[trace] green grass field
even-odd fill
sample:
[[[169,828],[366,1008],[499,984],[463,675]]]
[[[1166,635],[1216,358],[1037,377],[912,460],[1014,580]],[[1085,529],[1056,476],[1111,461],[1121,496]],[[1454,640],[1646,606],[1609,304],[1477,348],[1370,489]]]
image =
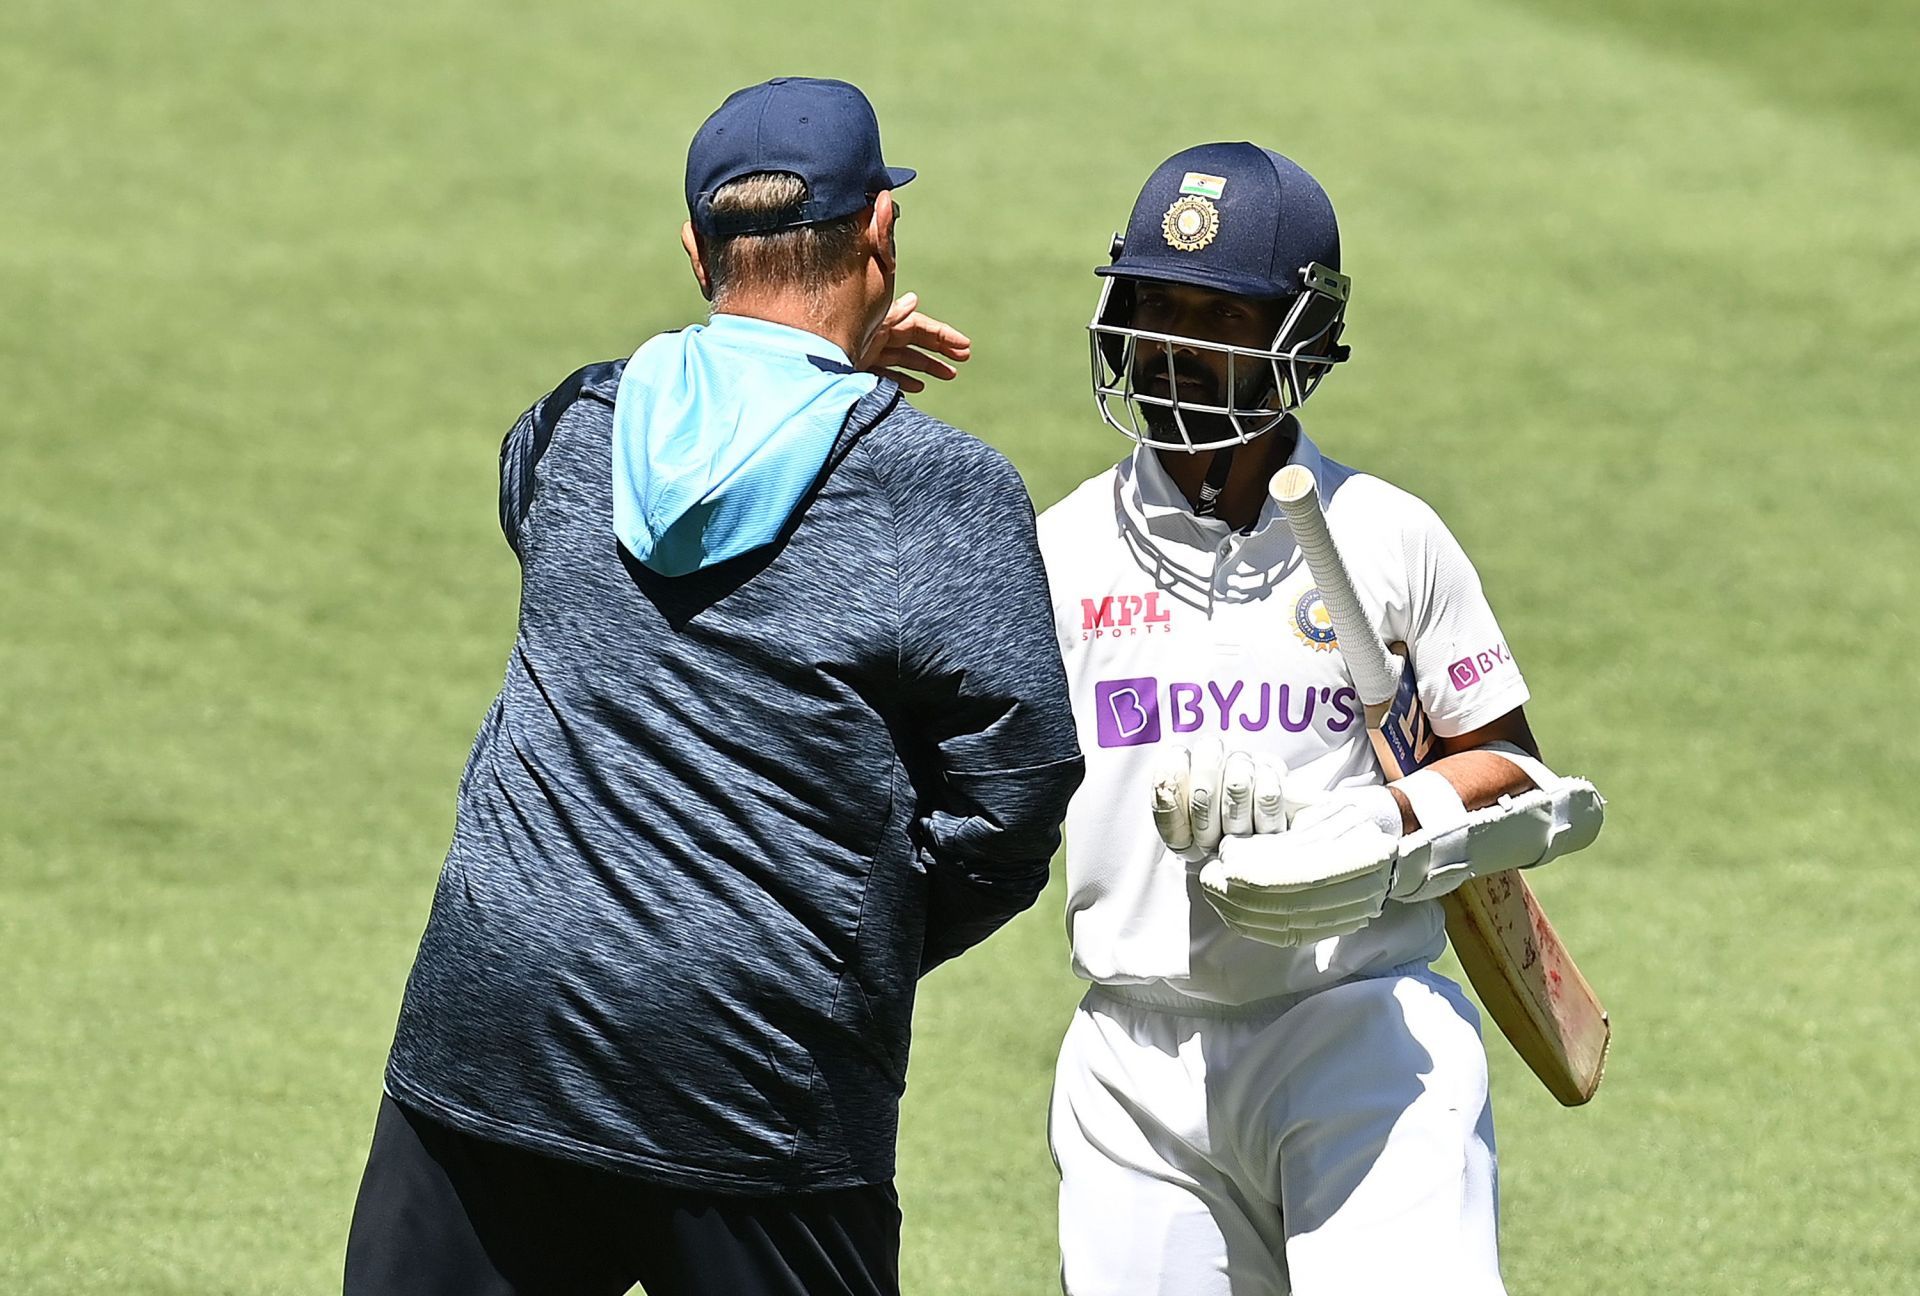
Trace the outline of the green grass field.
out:
[[[890,156],[923,172],[903,197],[905,282],[978,343],[965,379],[922,403],[1009,451],[1044,506],[1126,449],[1092,414],[1084,351],[1095,264],[1151,166],[1186,143],[1250,137],[1294,155],[1323,179],[1343,216],[1355,360],[1308,407],[1313,433],[1337,457],[1390,474],[1438,505],[1475,556],[1536,695],[1530,713],[1549,754],[1609,792],[1613,821],[1600,844],[1537,882],[1617,1022],[1610,1082],[1589,1109],[1561,1111],[1496,1040],[1507,1276],[1514,1293],[1898,1293],[1920,1282],[1920,1121],[1913,1104],[1916,871],[1913,626],[1920,399],[1920,95],[1911,76],[1912,18],[1901,5],[1770,0],[1438,0],[1428,3],[885,7],[659,6],[165,0],[115,7],[12,0],[0,10],[0,478],[9,488],[0,562],[0,1291],[28,1296],[332,1291],[398,996],[450,826],[454,783],[513,633],[514,566],[494,524],[495,449],[506,424],[565,373],[698,315],[676,239],[685,140],[728,90],[783,71],[850,77],[878,103]],[[1055,1290],[1045,1099],[1056,1038],[1073,1003],[1056,889],[991,945],[930,979],[922,997],[901,1161],[910,1294]]]

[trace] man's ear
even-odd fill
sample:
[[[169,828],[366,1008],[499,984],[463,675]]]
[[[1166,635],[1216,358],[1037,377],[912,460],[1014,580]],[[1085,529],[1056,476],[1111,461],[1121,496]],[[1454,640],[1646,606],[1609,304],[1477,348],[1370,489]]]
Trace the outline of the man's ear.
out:
[[[699,238],[689,220],[682,225],[681,240],[703,298],[712,301],[711,280]]]
[[[894,233],[896,218],[896,211],[890,190],[882,190],[874,199],[869,230],[876,255],[881,259],[883,267],[890,275],[897,270],[897,256]]]

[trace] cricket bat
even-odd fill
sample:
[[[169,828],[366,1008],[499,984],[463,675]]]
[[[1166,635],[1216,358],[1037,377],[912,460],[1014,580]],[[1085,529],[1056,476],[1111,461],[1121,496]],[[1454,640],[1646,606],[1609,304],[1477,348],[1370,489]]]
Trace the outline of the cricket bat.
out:
[[[1573,1107],[1589,1101],[1601,1083],[1610,1037],[1609,1016],[1558,937],[1523,876],[1516,870],[1472,879],[1442,899],[1449,939],[1481,1001],[1515,1050],[1559,1102]],[[1334,626],[1339,648],[1364,708],[1369,737],[1387,781],[1403,777],[1438,756],[1433,733],[1419,701],[1414,675],[1402,645],[1386,645],[1361,601],[1329,531],[1311,470],[1290,464],[1274,476],[1269,491],[1285,514]]]

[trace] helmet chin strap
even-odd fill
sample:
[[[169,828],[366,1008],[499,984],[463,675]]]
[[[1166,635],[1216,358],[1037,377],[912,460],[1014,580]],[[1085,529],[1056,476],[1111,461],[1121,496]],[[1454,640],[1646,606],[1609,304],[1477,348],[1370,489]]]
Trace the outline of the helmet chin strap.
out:
[[[1235,453],[1239,446],[1229,445],[1216,451],[1201,485],[1194,511],[1197,517],[1216,517],[1220,499],[1232,470]],[[1275,426],[1263,435],[1276,437],[1284,441],[1286,447],[1281,457],[1290,458],[1301,430],[1297,418],[1290,411],[1284,413]]]
[[[1207,473],[1202,483],[1195,509],[1196,517],[1215,517],[1219,499],[1231,473],[1237,445],[1229,444],[1215,451]],[[1298,428],[1291,413],[1278,408],[1279,395],[1276,391],[1269,399],[1277,416],[1275,421],[1261,430],[1260,436],[1286,434]]]
[[[1206,476],[1201,485],[1195,508],[1195,515],[1201,517],[1211,517],[1215,515],[1219,499],[1230,474],[1236,447],[1230,445],[1215,451]]]

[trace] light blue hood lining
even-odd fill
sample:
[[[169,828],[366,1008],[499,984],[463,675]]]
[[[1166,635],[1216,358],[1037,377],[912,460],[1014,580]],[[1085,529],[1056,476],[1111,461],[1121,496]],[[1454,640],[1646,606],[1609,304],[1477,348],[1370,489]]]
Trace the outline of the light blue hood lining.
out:
[[[613,523],[618,540],[638,561],[667,576],[683,575],[754,550],[774,540],[822,469],[852,406],[878,384],[874,375],[854,372],[845,353],[824,338],[783,324],[719,313],[709,323],[654,337],[640,347],[624,369],[616,397],[612,438]]]

